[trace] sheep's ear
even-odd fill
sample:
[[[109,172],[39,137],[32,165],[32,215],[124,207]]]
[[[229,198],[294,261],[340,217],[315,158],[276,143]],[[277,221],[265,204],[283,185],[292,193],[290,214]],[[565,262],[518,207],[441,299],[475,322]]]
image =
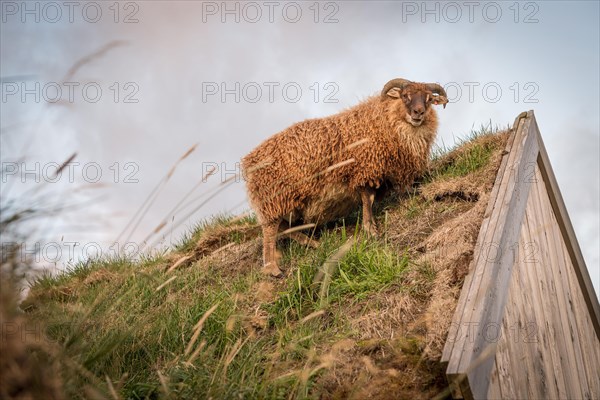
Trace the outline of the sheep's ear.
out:
[[[387,93],[387,96],[394,98],[400,98],[401,92],[402,91],[398,88],[394,87],[395,88],[391,88]]]

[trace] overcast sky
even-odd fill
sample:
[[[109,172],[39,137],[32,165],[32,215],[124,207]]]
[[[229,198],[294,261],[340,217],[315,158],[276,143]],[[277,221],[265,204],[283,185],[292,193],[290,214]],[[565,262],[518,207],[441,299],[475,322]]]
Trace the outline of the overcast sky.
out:
[[[53,167],[77,151],[75,162],[57,181],[45,184],[43,195],[48,200],[78,203],[58,219],[38,225],[38,234],[50,241],[107,243],[114,240],[173,164],[195,143],[199,146],[179,165],[130,239],[141,242],[166,216],[167,243],[201,219],[220,212],[240,213],[248,209],[242,182],[230,185],[188,218],[188,213],[208,198],[207,192],[236,172],[238,159],[266,138],[299,120],[333,114],[379,91],[387,80],[397,77],[443,84],[452,102],[445,110],[439,109],[440,125],[437,144],[451,145],[474,128],[490,124],[505,127],[522,111],[533,109],[597,292],[600,288],[599,227],[600,180],[599,91],[599,2],[319,2],[237,2],[155,1],[115,2],[2,2],[2,16],[0,62],[2,81],[2,163],[22,162],[19,166],[40,171],[43,180],[52,180]],[[168,213],[213,165],[218,170],[188,198],[190,206],[173,214]],[[17,181],[5,195],[17,196],[34,178],[16,173]],[[91,59],[82,59],[111,43],[115,44]],[[169,228],[181,218],[185,222],[176,229]]]

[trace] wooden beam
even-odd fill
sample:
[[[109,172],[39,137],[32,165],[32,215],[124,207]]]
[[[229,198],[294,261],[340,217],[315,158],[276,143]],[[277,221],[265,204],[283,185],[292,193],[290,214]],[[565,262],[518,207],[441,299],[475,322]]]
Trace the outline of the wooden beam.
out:
[[[464,398],[487,398],[491,372],[495,359],[495,343],[486,340],[487,329],[492,325],[497,327],[501,324],[508,291],[514,258],[510,247],[518,239],[531,184],[526,179],[526,170],[536,163],[538,151],[536,130],[531,131],[533,113],[529,112],[525,115],[520,115],[514,123],[518,127],[507,166],[503,172],[495,199],[489,199],[495,202],[490,218],[489,228],[492,232],[491,242],[477,244],[483,248],[496,250],[496,254],[491,259],[489,252],[479,257],[474,266],[472,282],[466,293],[460,294],[467,296],[460,326],[467,323],[474,327],[474,335],[455,344],[448,362],[447,374],[450,379],[466,374],[467,378],[461,384],[461,390]]]
[[[467,374],[474,400],[487,398],[490,381],[490,376],[495,359],[496,352],[495,348],[496,344],[486,339],[487,329],[491,326],[501,326],[505,306],[508,295],[510,280],[514,262],[514,255],[511,247],[518,242],[528,197],[532,183],[527,178],[527,172],[536,162],[539,150],[538,141],[539,132],[535,129],[531,129],[535,126],[533,112],[529,111],[521,135],[515,139],[523,141],[521,154],[517,154],[517,160],[509,173],[514,172],[514,176],[507,189],[507,196],[498,212],[499,218],[494,237],[495,244],[499,250],[499,257],[485,264],[488,278],[480,289],[480,301],[476,302],[474,316],[477,316],[478,326],[477,334],[467,347],[467,354],[471,354],[471,359],[463,358],[460,366]]]
[[[491,230],[488,230],[491,215],[494,208],[497,193],[501,184],[502,178],[507,165],[520,119],[526,117],[526,111],[518,116],[512,129],[507,141],[502,158],[486,208],[483,219],[474,250],[473,259],[470,264],[468,273],[463,284],[463,288],[470,288],[473,277],[474,266],[479,257],[482,250],[481,244],[486,242],[486,237],[491,234]],[[457,345],[457,340],[461,332],[461,322],[467,298],[465,291],[460,295],[451,325],[451,327],[457,327],[457,333],[450,332],[444,346],[441,361],[447,367],[454,347]]]
[[[442,361],[446,366],[448,379],[461,379],[464,374],[458,373],[458,369],[465,345],[465,342],[471,338],[472,323],[471,314],[472,308],[467,307],[475,295],[481,281],[482,272],[476,266],[481,258],[487,257],[485,244],[491,242],[496,220],[491,218],[496,215],[492,212],[502,200],[508,179],[504,179],[506,169],[510,169],[508,166],[514,163],[516,151],[513,151],[513,146],[517,132],[527,113],[523,113],[516,118],[505,151],[488,203],[476,243],[469,273],[465,279],[454,315],[449,334],[442,355]],[[451,338],[453,328],[456,328],[456,334]]]

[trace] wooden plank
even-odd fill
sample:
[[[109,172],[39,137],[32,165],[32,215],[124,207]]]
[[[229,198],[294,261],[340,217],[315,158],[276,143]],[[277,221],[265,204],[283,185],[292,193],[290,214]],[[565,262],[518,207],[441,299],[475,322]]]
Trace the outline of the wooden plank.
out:
[[[491,374],[491,379],[488,391],[487,398],[491,400],[501,400],[502,398],[501,392],[500,390],[499,375],[496,362],[494,363]]]
[[[554,277],[551,265],[546,261],[549,259],[548,244],[545,238],[540,238],[540,232],[548,228],[548,221],[544,218],[539,206],[539,185],[543,184],[536,165],[535,172],[535,187],[531,190],[526,217],[530,228],[530,242],[536,246],[527,248],[523,247],[519,248],[520,257],[523,262],[534,261],[536,268],[535,278],[537,278],[536,301],[540,308],[537,312],[540,316],[536,334],[538,339],[542,341],[546,353],[548,384],[552,386],[552,398],[567,398],[567,391],[565,385],[565,376],[561,367],[562,363],[558,351],[558,345],[557,332],[560,328],[560,321],[557,321],[556,302],[557,304]]]
[[[488,206],[491,210],[487,223],[486,229],[481,229],[475,250],[473,267],[470,281],[463,286],[460,302],[464,299],[464,307],[454,313],[460,317],[455,326],[466,333],[460,335],[454,343],[451,355],[448,359],[447,375],[449,379],[458,379],[463,380],[465,376],[465,371],[459,369],[461,359],[466,351],[466,344],[473,339],[470,329],[473,323],[478,322],[473,317],[474,304],[483,275],[485,266],[483,261],[489,256],[487,252],[493,237],[498,220],[498,216],[505,197],[509,191],[507,188],[510,182],[510,170],[522,151],[523,139],[523,128],[526,120],[522,113],[515,121],[512,143],[503,171],[497,175],[497,179],[494,188],[498,188],[494,197],[490,197]]]
[[[499,260],[486,263],[472,313],[472,320],[479,322],[479,328],[473,341],[466,341],[466,349],[459,365],[459,371],[465,371],[468,376],[468,381],[475,398],[485,398],[489,381],[489,376],[493,362],[493,356],[495,343],[490,343],[484,339],[482,329],[490,323],[500,323],[508,292],[508,287],[513,264],[512,254],[508,250],[518,237],[529,191],[531,185],[523,180],[527,167],[537,159],[538,153],[538,142],[534,131],[529,129],[532,123],[533,113],[527,113],[521,137],[517,136],[518,144],[522,149],[514,166],[515,179],[511,179],[507,188],[509,192],[499,211],[498,219],[493,238],[500,251]],[[477,365],[476,369],[471,366]]]
[[[519,270],[523,272],[528,285],[523,290],[530,293],[532,305],[526,306],[527,317],[525,321],[524,329],[517,333],[519,342],[523,348],[529,349],[534,373],[534,385],[536,389],[535,398],[554,399],[558,398],[558,393],[554,381],[554,367],[550,352],[548,341],[548,333],[543,322],[547,321],[542,305],[543,300],[540,291],[539,280],[545,276],[544,269],[548,266],[539,259],[530,257],[525,250],[532,245],[539,248],[539,244],[532,235],[538,224],[543,224],[543,220],[539,220],[535,215],[534,204],[535,188],[532,188],[530,194],[526,213],[523,224],[522,236],[516,254],[518,258]],[[536,335],[531,336],[532,330]]]
[[[528,369],[525,363],[525,356],[521,348],[521,343],[519,343],[518,336],[515,336],[514,331],[519,329],[519,321],[522,301],[521,294],[521,286],[519,273],[515,270],[511,278],[509,297],[505,308],[504,309],[503,333],[507,350],[507,356],[511,375],[514,387],[514,394],[513,399],[525,398],[529,397],[527,377],[525,373]],[[516,269],[520,268],[517,264]]]
[[[512,148],[521,116],[526,116],[526,112],[516,118],[516,120],[507,141],[502,159],[496,175],[495,181],[484,213],[484,217],[481,227],[479,231],[474,250],[473,259],[470,264],[469,272],[465,278],[452,321],[451,326],[456,327],[460,330],[466,301],[472,282],[475,263],[484,247],[483,244],[490,240],[494,231],[488,229],[491,214],[496,202],[497,196]],[[454,339],[445,343],[441,358],[441,362],[447,364],[457,341]]]
[[[566,310],[568,319],[562,321],[563,325],[567,324],[570,341],[570,344],[574,351],[576,366],[578,372],[577,377],[582,393],[583,398],[590,398],[589,393],[588,374],[590,373],[584,362],[584,351],[582,348],[582,338],[578,335],[582,328],[576,318],[577,311],[574,310],[573,295],[579,293],[579,285],[570,286],[568,277],[574,268],[568,257],[564,254],[565,248],[565,243],[558,228],[558,224],[554,216],[546,193],[540,193],[540,200],[544,206],[545,218],[552,222],[552,229],[549,230],[548,235],[553,238],[554,244],[553,248],[560,259],[555,265],[562,274],[562,279],[560,282],[563,290]],[[587,313],[585,308],[579,311]]]
[[[559,343],[559,353],[561,357],[561,363],[556,365],[556,368],[562,368],[565,378],[565,385],[568,398],[583,398],[583,393],[579,381],[578,375],[583,367],[577,360],[572,340],[571,341],[572,334],[564,284],[567,280],[565,273],[565,264],[559,252],[561,245],[554,234],[555,230],[553,227],[554,222],[548,211],[548,207],[543,204],[545,195],[547,200],[547,189],[544,184],[543,179],[538,184],[534,195],[539,209],[543,213],[539,218],[550,223],[549,229],[546,229],[540,233],[540,243],[544,243],[541,247],[541,253],[547,257],[548,266],[552,269],[556,292],[556,304],[554,317],[558,326]]]
[[[552,227],[552,222],[547,220],[545,214],[541,211],[542,207],[540,204],[540,194],[546,190],[543,186],[543,181],[539,181],[536,190],[532,194],[537,205],[536,209],[539,215],[538,219],[551,223],[547,228],[538,232],[540,245],[540,255],[543,259],[544,264],[548,266],[552,275],[553,290],[555,295],[552,299],[552,311],[553,317],[551,322],[556,328],[558,362],[555,367],[562,370],[565,378],[565,389],[568,398],[578,391],[572,386],[576,384],[577,377],[575,367],[575,359],[572,347],[567,339],[567,333],[568,329],[565,326],[566,314],[564,295],[562,288],[563,277],[558,273],[562,260],[557,258],[554,240],[551,235]]]
[[[498,371],[501,395],[505,399],[517,399],[515,387],[513,382],[517,376],[517,370],[510,366],[512,360],[509,352],[508,343],[510,343],[510,331],[508,321],[512,315],[512,298],[509,293],[509,298],[505,310],[505,315],[502,324],[502,335],[498,343],[496,355],[496,363]]]
[[[574,267],[575,273],[587,307],[588,307],[597,337],[600,338],[600,304],[592,283],[571,222],[563,199],[550,163],[546,149],[540,136],[538,140],[540,150],[538,164],[540,167],[540,171],[546,187],[550,202],[563,237],[565,238],[566,248]],[[539,129],[536,122],[533,126],[539,134]]]
[[[542,393],[543,389],[539,384],[539,378],[544,378],[543,368],[540,363],[540,356],[532,343],[528,343],[523,340],[524,334],[532,323],[538,324],[535,306],[535,298],[528,266],[520,260],[519,250],[523,248],[526,243],[530,242],[529,233],[529,226],[526,212],[523,218],[520,237],[516,247],[514,256],[517,258],[514,273],[519,275],[519,279],[521,284],[518,288],[520,295],[519,307],[520,315],[518,326],[511,327],[516,331],[512,332],[517,342],[524,359],[522,371],[527,377],[528,398],[546,398],[550,397],[546,393]]]

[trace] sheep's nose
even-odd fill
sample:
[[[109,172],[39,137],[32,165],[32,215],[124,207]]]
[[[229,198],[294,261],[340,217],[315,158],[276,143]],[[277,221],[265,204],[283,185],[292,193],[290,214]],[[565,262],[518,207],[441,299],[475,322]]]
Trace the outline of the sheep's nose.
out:
[[[414,109],[413,108],[413,112],[415,116],[422,116],[424,113],[424,108],[419,107]]]

